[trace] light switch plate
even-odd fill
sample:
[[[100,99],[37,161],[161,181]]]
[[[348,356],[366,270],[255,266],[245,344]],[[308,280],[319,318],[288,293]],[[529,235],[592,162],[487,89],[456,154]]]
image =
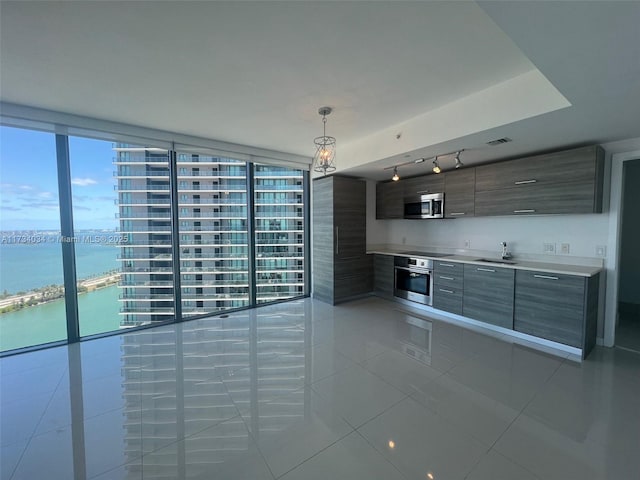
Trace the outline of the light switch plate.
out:
[[[596,247],[595,252],[597,257],[602,257],[602,258],[606,257],[606,253],[607,247],[604,245],[596,245]]]
[[[566,255],[568,255],[570,252],[570,244],[568,243],[562,243],[560,247],[560,250],[561,254]]]

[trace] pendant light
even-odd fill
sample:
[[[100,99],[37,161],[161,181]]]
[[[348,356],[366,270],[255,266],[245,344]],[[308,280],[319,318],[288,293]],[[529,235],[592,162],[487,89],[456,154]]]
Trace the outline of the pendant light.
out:
[[[332,108],[327,106],[319,108],[318,113],[322,115],[323,127],[323,136],[316,137],[314,140],[316,151],[313,162],[313,171],[321,173],[325,175],[336,170],[335,161],[336,139],[333,137],[326,135],[326,116],[332,112]]]

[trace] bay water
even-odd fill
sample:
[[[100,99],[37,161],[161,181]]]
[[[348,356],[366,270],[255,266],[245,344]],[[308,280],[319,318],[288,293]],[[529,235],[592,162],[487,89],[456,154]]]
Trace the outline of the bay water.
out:
[[[51,242],[34,244],[0,244],[0,292],[12,294],[46,286],[63,284],[62,261],[62,248],[60,243]],[[2,351],[66,339],[66,312],[63,298],[49,303],[24,308],[17,311],[0,314],[0,351]],[[81,336],[90,335],[119,329],[120,318],[117,285],[78,295],[78,299]],[[110,271],[119,269],[121,263],[116,260],[121,248],[115,245],[109,245],[77,243],[75,247],[76,255],[76,270],[78,280],[96,277]]]

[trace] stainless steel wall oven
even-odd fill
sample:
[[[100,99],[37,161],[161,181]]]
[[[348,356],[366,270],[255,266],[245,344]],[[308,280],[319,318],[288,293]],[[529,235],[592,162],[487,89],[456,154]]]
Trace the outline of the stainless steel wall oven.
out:
[[[404,299],[427,305],[432,305],[433,289],[432,273],[433,269],[433,261],[429,259],[414,258],[406,257],[395,257],[394,280],[394,296]]]

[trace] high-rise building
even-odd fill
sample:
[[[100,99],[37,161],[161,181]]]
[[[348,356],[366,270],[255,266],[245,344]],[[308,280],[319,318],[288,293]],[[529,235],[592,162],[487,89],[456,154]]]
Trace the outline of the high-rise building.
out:
[[[174,314],[174,272],[178,270],[180,275],[182,315],[186,317],[218,312],[250,305],[250,213],[248,209],[248,163],[233,159],[177,152],[178,233],[179,259],[173,259],[172,241],[169,163],[167,150],[133,147],[119,143],[116,147],[117,184],[120,230],[127,240],[121,249],[122,271],[121,283],[122,326],[134,326],[169,320]],[[304,295],[304,179],[302,170],[255,164],[253,168],[254,233],[256,304]],[[174,262],[178,262],[178,269],[174,270]]]

